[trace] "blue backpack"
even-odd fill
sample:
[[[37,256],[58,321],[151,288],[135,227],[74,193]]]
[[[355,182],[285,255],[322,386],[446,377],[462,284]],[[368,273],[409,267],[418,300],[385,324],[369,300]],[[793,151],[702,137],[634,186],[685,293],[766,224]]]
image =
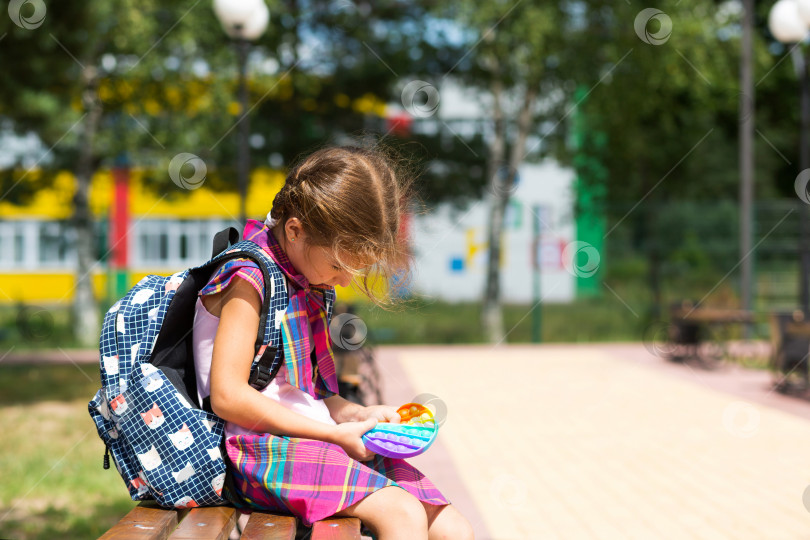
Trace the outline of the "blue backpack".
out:
[[[257,264],[262,272],[265,291],[249,384],[260,391],[272,380],[284,359],[279,325],[288,303],[285,277],[278,266],[261,247],[250,241],[239,241],[239,233],[231,227],[215,235],[212,259],[203,265],[168,276],[147,275],[106,313],[100,339],[100,362],[101,388],[89,403],[89,412],[105,445],[104,468],[109,468],[109,453],[133,500],[155,499],[162,507],[182,508],[241,503],[223,498],[223,485],[232,485],[227,465],[228,456],[224,451],[224,421],[213,413],[208,399],[198,402],[192,342],[192,329],[197,296],[219,266],[232,258],[247,258]],[[334,294],[331,290],[326,299],[327,319],[331,318]],[[227,491],[235,497],[234,488]]]

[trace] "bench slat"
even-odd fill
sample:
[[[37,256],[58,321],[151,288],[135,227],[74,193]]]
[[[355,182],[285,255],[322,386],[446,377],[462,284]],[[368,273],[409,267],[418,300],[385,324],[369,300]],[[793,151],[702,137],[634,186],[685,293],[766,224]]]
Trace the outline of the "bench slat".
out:
[[[297,526],[296,525],[296,518],[292,516],[282,516],[253,511],[249,520],[241,536],[241,540],[295,540]]]
[[[162,509],[153,502],[143,502],[134,508],[115,525],[99,538],[105,540],[165,540],[177,526],[178,520],[178,512]]]
[[[231,507],[210,507],[206,508],[193,508],[169,538],[173,540],[189,540],[193,539],[218,540],[227,540],[236,523],[236,509]]]
[[[360,520],[356,518],[336,518],[334,519],[328,519],[316,522],[313,526],[311,540],[361,540],[360,527]]]

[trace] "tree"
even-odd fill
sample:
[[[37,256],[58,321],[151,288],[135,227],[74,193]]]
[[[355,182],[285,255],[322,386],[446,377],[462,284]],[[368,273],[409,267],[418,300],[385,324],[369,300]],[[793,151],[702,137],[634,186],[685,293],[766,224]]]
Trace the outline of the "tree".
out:
[[[76,279],[72,309],[76,339],[87,347],[96,343],[99,326],[98,309],[91,285],[91,272],[96,266],[94,222],[88,203],[91,176],[101,167],[112,165],[122,153],[139,165],[165,165],[177,152],[199,145],[201,133],[224,132],[232,119],[218,111],[226,111],[230,90],[222,80],[206,76],[209,65],[225,64],[228,59],[222,46],[222,33],[209,9],[181,4],[119,0],[115,2],[49,3],[39,26],[28,28],[17,27],[3,19],[0,35],[8,34],[0,49],[0,58],[9,79],[0,89],[1,114],[17,133],[34,132],[50,150],[39,163],[51,169],[68,168],[77,179],[71,220],[77,256]],[[31,2],[22,5],[23,10],[38,4]],[[34,15],[23,11],[23,18]]]
[[[472,61],[461,65],[459,70],[463,80],[487,91],[491,100],[489,106],[492,134],[488,144],[487,178],[489,183],[490,213],[488,227],[488,257],[485,290],[483,296],[482,324],[489,340],[498,343],[505,339],[501,301],[499,266],[505,209],[514,187],[518,168],[529,154],[536,151],[537,147],[527,148],[527,143],[544,112],[538,98],[553,102],[557,85],[556,66],[550,59],[565,43],[565,16],[555,4],[518,3],[506,5],[495,2],[458,4],[454,15],[463,27],[472,30],[467,44]]]
[[[93,220],[88,205],[89,180],[100,167],[110,167],[120,155],[149,170],[150,186],[165,193],[176,188],[166,176],[167,165],[179,152],[192,152],[201,157],[211,172],[209,181],[219,189],[232,189],[234,146],[226,136],[243,113],[233,101],[237,67],[227,39],[208,4],[122,0],[45,4],[34,1],[21,5],[21,26],[0,17],[0,62],[4,67],[7,82],[0,89],[0,117],[18,134],[35,133],[50,150],[38,164],[52,170],[67,168],[78,178],[71,221],[75,232],[78,260],[73,307],[75,334],[84,345],[94,344],[99,327],[96,303],[92,293],[90,274],[95,265]],[[445,67],[453,57],[443,46],[441,36],[425,37],[413,31],[426,12],[420,4],[390,4],[375,6],[365,3],[315,1],[305,5],[292,1],[270,3],[274,24],[256,45],[250,59],[250,113],[255,115],[252,143],[253,162],[278,166],[292,162],[298,154],[330,139],[336,142],[346,135],[383,128],[371,110],[393,91],[401,75],[425,71],[427,66]],[[452,160],[457,144],[442,150],[440,136],[415,138],[423,148],[406,147],[409,154],[421,160]],[[0,176],[6,196],[24,199],[27,172],[19,174],[13,170]],[[451,183],[423,182],[428,197],[460,196]],[[40,174],[40,184],[48,184],[49,174]],[[466,177],[465,171],[455,168],[457,176]]]
[[[573,40],[564,52],[565,77],[590,90],[585,98],[572,100],[587,121],[587,131],[579,134],[578,148],[558,144],[557,156],[574,165],[580,180],[599,196],[608,221],[605,238],[614,245],[625,231],[647,259],[647,279],[652,296],[651,317],[659,317],[665,268],[684,273],[679,242],[692,232],[705,231],[702,225],[721,215],[731,218],[730,228],[722,227],[727,237],[726,248],[717,252],[711,264],[722,277],[744,256],[735,249],[736,221],[718,204],[716,216],[702,216],[688,200],[714,206],[717,201],[736,201],[738,190],[738,113],[740,101],[746,101],[739,88],[741,6],[735,2],[685,2],[663,6],[654,17],[632,4],[590,1],[581,13],[580,24],[590,39]],[[759,34],[754,44],[758,136],[755,141],[757,194],[762,199],[788,190],[775,181],[786,164],[772,145],[788,156],[795,155],[794,147],[784,148],[784,140],[795,141],[795,130],[786,129],[785,117],[796,117],[795,92],[790,92],[791,84],[783,81],[790,65],[775,66],[778,59],[769,54],[764,24],[768,10],[758,16]],[[586,160],[576,161],[577,153],[599,162],[607,174],[589,174]],[[673,231],[671,218],[679,213],[681,226]],[[696,236],[706,249],[706,233]],[[597,48],[590,45],[596,41],[604,45]]]

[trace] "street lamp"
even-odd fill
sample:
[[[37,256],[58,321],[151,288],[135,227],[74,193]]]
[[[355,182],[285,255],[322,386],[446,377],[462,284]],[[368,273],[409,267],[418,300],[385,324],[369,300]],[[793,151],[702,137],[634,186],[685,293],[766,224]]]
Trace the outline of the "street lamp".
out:
[[[810,30],[810,0],[779,0],[771,9],[768,20],[769,29],[776,39],[785,44],[800,43],[806,39]],[[801,117],[799,159],[802,172],[810,167],[810,148],[808,148],[808,129],[810,129],[810,78],[808,74],[808,59],[802,52],[800,47],[793,47],[791,52],[796,70],[801,83],[800,103]],[[800,243],[799,247],[800,261],[800,306],[806,317],[810,314],[810,291],[808,287],[808,274],[810,274],[810,253],[808,243],[810,239],[810,216],[807,204],[802,204],[800,210]]]
[[[249,168],[249,148],[250,124],[248,112],[248,96],[246,80],[247,59],[251,42],[259,38],[266,30],[269,20],[269,11],[263,0],[213,0],[214,11],[227,35],[234,40],[236,46],[239,68],[239,75],[238,94],[242,116],[239,120],[237,159],[237,173],[240,204],[239,217],[242,222],[246,222],[246,202]]]

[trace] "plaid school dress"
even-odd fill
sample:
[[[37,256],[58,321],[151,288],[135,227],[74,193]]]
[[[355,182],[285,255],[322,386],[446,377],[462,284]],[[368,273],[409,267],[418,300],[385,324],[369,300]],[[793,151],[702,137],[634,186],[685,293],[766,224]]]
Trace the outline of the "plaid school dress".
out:
[[[384,487],[397,486],[404,489],[423,502],[436,505],[450,504],[437,488],[419,471],[404,460],[375,456],[371,461],[359,462],[349,457],[340,446],[320,441],[274,435],[267,433],[228,435],[226,430],[226,450],[232,464],[234,484],[238,496],[252,509],[294,514],[307,526],[336,513]],[[263,291],[261,272],[255,264],[247,260],[238,259],[227,263],[217,271],[200,295],[212,294],[224,290],[236,276],[246,280],[262,295]],[[243,234],[244,239],[254,241],[267,251],[283,267],[294,270],[270,231],[273,222],[266,224],[250,219]],[[317,388],[313,385],[305,386],[308,393],[318,400],[331,395],[322,384]],[[318,365],[320,373],[334,374],[334,365],[324,367],[320,358]],[[294,371],[287,365],[286,374]],[[284,349],[289,350],[292,344],[285,344]],[[288,334],[282,333],[284,340]]]

